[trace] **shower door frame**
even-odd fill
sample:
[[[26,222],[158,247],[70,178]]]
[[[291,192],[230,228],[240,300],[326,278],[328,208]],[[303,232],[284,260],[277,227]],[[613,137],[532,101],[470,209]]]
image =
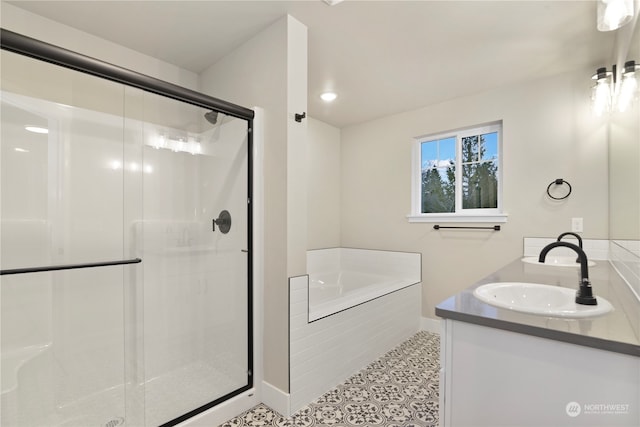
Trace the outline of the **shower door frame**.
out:
[[[248,324],[247,361],[247,384],[225,395],[161,425],[160,427],[173,426],[185,421],[253,388],[254,384],[254,377],[253,282],[253,154],[253,131],[255,112],[250,109],[183,87],[112,64],[54,45],[4,29],[0,27],[0,49],[12,52],[98,77],[196,106],[220,112],[226,115],[247,121],[248,165],[247,198],[247,256],[247,320]],[[58,268],[79,268],[76,266],[54,266]],[[127,260],[127,263],[142,262],[137,260]]]

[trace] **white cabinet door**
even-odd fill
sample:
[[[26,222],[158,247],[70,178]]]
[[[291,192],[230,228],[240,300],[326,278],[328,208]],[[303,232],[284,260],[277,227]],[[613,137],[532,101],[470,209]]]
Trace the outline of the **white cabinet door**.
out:
[[[640,426],[640,358],[632,356],[450,320],[446,320],[443,332],[442,352],[444,371],[441,394],[444,400],[441,412],[441,426],[533,426]]]

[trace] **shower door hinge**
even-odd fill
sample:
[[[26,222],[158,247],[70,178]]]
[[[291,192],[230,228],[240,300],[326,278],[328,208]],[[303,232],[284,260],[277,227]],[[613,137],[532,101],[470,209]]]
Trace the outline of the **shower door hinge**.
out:
[[[248,198],[247,201],[248,204],[251,204],[251,198]]]
[[[251,377],[252,375],[252,370],[248,370],[247,373],[247,375]]]

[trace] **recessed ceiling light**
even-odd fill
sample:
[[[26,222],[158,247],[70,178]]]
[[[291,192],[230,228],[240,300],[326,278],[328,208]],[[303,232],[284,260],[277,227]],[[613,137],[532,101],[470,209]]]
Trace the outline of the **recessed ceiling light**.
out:
[[[322,100],[326,102],[330,102],[334,101],[337,97],[337,94],[333,92],[325,92],[320,95],[320,96]]]
[[[23,153],[27,153],[30,151],[19,147],[15,147],[14,150],[14,151]]]
[[[323,0],[323,2],[330,6],[333,6],[340,3],[345,0]]]
[[[48,134],[49,130],[46,128],[35,126],[31,126],[29,125],[24,128],[28,131],[35,133],[44,134]]]

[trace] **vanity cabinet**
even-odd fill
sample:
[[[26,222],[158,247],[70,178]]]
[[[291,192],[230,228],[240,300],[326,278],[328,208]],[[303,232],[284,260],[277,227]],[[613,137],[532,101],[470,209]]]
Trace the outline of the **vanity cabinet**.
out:
[[[442,322],[441,347],[440,425],[444,427],[553,426],[640,426],[640,356],[595,348],[462,321],[445,318]]]

